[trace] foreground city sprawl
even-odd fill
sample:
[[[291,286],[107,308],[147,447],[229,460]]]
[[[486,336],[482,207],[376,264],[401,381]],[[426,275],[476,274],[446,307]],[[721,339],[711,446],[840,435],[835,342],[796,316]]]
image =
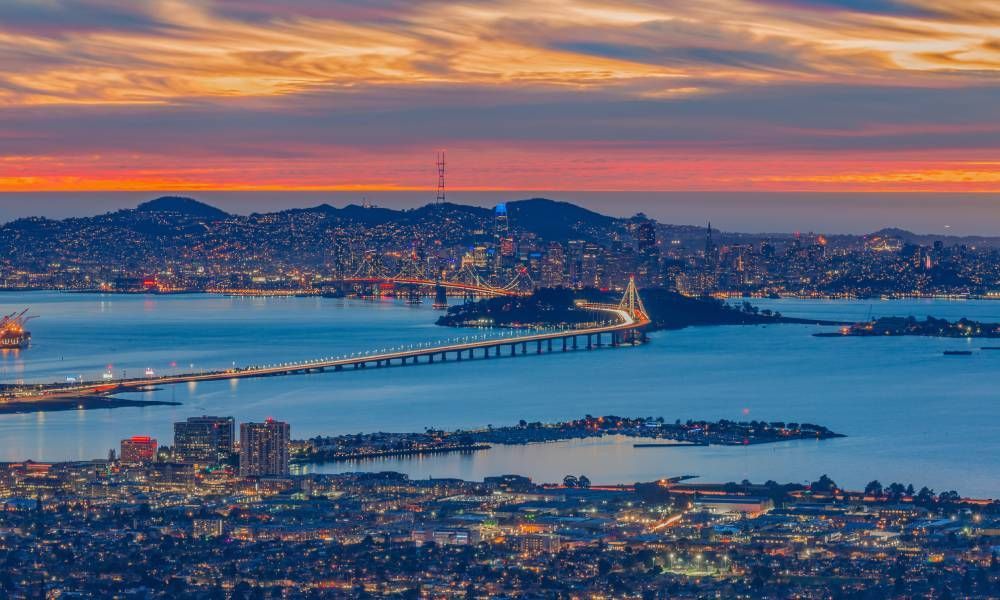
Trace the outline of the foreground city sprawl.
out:
[[[0,226],[0,288],[92,290],[126,292],[199,291],[321,293],[354,276],[383,278],[399,274],[426,279],[471,279],[502,287],[516,281],[522,292],[535,287],[590,287],[623,289],[632,273],[642,288],[662,287],[687,293],[866,297],[884,295],[991,295],[1000,279],[1000,241],[996,238],[919,235],[899,230],[882,230],[866,236],[843,235],[722,233],[711,228],[663,224],[639,214],[629,218],[612,218],[570,204],[541,199],[505,203],[491,209],[442,202],[403,212],[364,205],[335,208],[328,205],[263,214],[233,215],[190,199],[165,197],[125,210],[92,217],[55,220],[40,218],[20,219]],[[364,293],[384,291],[358,289],[339,290]]]
[[[162,448],[151,437],[129,437],[105,460],[50,464],[29,462],[0,464],[0,595],[6,598],[490,598],[988,598],[1000,595],[1000,504],[904,484],[871,482],[863,491],[844,491],[825,475],[810,484],[696,483],[682,476],[631,485],[600,486],[582,474],[568,474],[561,483],[543,485],[519,475],[498,476],[475,482],[456,479],[412,480],[399,472],[301,475],[290,470],[290,426],[277,420],[236,425],[231,417],[197,417],[175,424],[174,447]]]

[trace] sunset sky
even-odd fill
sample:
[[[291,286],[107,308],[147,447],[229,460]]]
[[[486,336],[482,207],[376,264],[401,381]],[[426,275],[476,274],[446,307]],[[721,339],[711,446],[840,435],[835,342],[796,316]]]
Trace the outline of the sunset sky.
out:
[[[609,2],[604,0],[494,1],[347,0],[5,0],[0,3],[0,191],[413,190],[433,188],[435,151],[448,150],[450,188],[457,190],[623,190],[881,192],[1000,192],[1000,3],[996,0],[708,0]]]

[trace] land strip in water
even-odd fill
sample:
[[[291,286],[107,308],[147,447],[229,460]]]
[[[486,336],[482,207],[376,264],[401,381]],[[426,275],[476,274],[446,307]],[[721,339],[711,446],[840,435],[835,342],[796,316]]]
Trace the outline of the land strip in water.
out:
[[[541,288],[526,296],[492,298],[454,306],[437,320],[438,325],[457,327],[480,327],[573,326],[593,321],[594,313],[581,308],[578,302],[617,302],[618,298],[608,293],[592,288],[573,290],[566,288]],[[736,305],[713,297],[692,297],[662,288],[647,288],[639,292],[650,322],[645,331],[684,329],[689,326],[795,324],[830,326],[847,326],[852,323],[838,320],[790,317],[769,309],[760,309],[747,301]]]
[[[963,318],[956,321],[949,321],[928,316],[922,322],[912,315],[908,317],[884,317],[847,326],[836,332],[827,332],[813,334],[818,337],[865,337],[912,336],[962,338],[1000,338],[1000,323],[981,322]]]
[[[623,436],[646,440],[664,440],[670,443],[654,445],[683,447],[716,445],[737,446],[800,440],[832,439],[845,436],[822,426],[808,423],[749,421],[666,421],[662,418],[605,416],[596,417],[588,415],[581,419],[555,423],[527,422],[523,420],[516,425],[467,430],[463,429],[451,431],[428,429],[421,433],[379,433],[320,436],[293,442],[292,461],[298,463],[319,463],[454,452],[469,452],[489,449],[491,444],[518,445],[610,436]]]
[[[41,412],[54,412],[76,410],[110,409],[114,408],[131,407],[166,406],[180,406],[181,402],[148,400],[132,400],[109,396],[94,396],[90,395],[75,398],[55,399],[42,403],[30,401],[21,402],[17,401],[0,402],[0,414],[30,413]]]

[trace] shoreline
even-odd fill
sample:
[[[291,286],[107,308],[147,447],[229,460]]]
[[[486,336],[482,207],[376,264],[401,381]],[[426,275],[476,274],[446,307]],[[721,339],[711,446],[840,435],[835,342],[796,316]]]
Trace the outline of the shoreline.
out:
[[[492,449],[490,444],[468,444],[433,448],[391,450],[366,452],[324,454],[308,455],[310,456],[295,455],[290,458],[290,464],[298,465],[317,464],[325,464],[345,462],[363,462],[371,459],[392,458],[454,453],[468,453]]]
[[[0,293],[50,292],[74,294],[114,295],[131,296],[141,295],[160,296],[189,295],[204,294],[225,297],[322,297],[322,290],[254,290],[254,291],[199,289],[158,290],[110,290],[40,287],[0,287]],[[908,300],[931,300],[961,302],[973,300],[1000,301],[1000,294],[895,294],[887,297],[883,295],[859,295],[795,293],[776,294],[776,297],[765,295],[743,295],[742,293],[716,292],[711,297],[726,300],[795,300],[818,301],[876,301],[886,302]]]
[[[633,439],[635,448],[672,448],[722,446],[734,447],[806,440],[824,440],[848,437],[822,426],[807,423],[721,420],[717,421],[694,420],[669,422],[659,419],[610,415],[595,417],[588,415],[582,419],[545,424],[522,421],[517,425],[475,430],[458,429],[453,431],[429,429],[425,433],[411,432],[398,433],[384,432],[317,437],[294,441],[290,460],[296,464],[318,464],[455,452],[487,450],[493,445],[524,446],[617,436]]]
[[[18,401],[0,402],[0,415],[11,414],[27,414],[43,412],[56,412],[76,410],[95,410],[134,407],[163,406],[182,406],[181,402],[149,400],[132,400],[115,397],[97,396],[88,395],[83,397],[54,399],[44,402],[24,402]]]

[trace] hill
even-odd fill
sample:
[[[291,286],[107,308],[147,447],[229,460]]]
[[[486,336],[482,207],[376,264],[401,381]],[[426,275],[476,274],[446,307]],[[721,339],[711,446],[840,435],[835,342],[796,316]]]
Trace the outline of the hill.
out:
[[[140,212],[172,213],[211,220],[219,220],[229,218],[229,214],[217,208],[189,197],[175,196],[163,196],[137,205],[135,211]]]
[[[621,220],[594,212],[567,202],[557,201],[541,198],[535,198],[510,202],[506,205],[509,218],[523,228],[534,232],[544,239],[563,242],[570,239],[583,239],[592,240],[606,234],[607,230],[616,226]]]

